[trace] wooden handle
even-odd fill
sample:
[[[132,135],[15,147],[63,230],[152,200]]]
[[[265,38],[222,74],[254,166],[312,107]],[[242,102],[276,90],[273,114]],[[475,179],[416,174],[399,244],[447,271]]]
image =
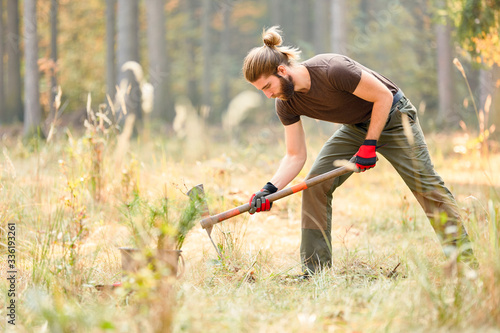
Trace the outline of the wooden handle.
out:
[[[271,202],[273,202],[295,193],[299,192],[325,181],[354,171],[346,166],[343,166],[328,172],[306,180],[298,184],[281,190],[271,194],[265,197]],[[218,223],[241,214],[250,210],[250,203],[245,204],[219,214],[207,217],[201,220],[200,223],[204,229],[210,228],[214,225]]]

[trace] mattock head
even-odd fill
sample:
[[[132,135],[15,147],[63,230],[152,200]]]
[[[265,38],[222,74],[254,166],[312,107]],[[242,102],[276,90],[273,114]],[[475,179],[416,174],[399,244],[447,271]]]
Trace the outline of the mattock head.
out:
[[[197,201],[200,205],[199,209],[202,217],[204,218],[210,216],[209,211],[205,196],[203,184],[199,184],[191,188],[187,193],[187,194],[191,199],[192,200],[197,200]]]
[[[187,194],[191,200],[196,200],[197,204],[199,204],[199,209],[202,219],[210,216],[208,205],[206,201],[203,184],[198,184],[188,191]],[[207,233],[210,239],[220,258],[222,258],[220,251],[214,242],[211,236],[211,231],[212,233],[213,226],[209,226],[211,227],[206,228]]]

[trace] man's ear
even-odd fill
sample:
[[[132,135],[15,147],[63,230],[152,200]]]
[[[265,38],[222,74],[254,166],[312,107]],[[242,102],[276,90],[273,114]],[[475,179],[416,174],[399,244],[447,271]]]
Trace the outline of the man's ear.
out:
[[[277,74],[282,75],[280,76],[285,76],[287,72],[287,70],[286,66],[282,65],[279,65],[277,68]]]

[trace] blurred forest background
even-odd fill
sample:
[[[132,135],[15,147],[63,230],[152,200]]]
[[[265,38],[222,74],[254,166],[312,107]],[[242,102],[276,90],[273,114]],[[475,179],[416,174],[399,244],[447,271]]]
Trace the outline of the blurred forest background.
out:
[[[398,84],[425,115],[421,120],[426,130],[456,129],[462,120],[478,130],[500,123],[500,83],[499,0],[251,0],[93,0],[81,1],[59,0],[0,0],[0,123],[3,130],[15,128],[25,135],[40,133],[46,136],[54,119],[83,124],[89,93],[93,104],[106,103],[116,104],[119,112],[124,108],[140,121],[147,112],[167,134],[175,117],[175,102],[188,98],[195,110],[215,126],[220,125],[232,99],[245,90],[252,90],[241,74],[242,60],[250,49],[261,44],[260,33],[265,26],[280,25],[284,31],[285,45],[298,46],[303,51],[302,58],[306,59],[318,53],[333,52],[345,54],[390,78]],[[258,111],[259,117],[246,117],[258,121],[278,121],[272,111],[273,101],[263,101]],[[124,78],[128,84],[117,90]],[[461,77],[466,73],[467,82]]]

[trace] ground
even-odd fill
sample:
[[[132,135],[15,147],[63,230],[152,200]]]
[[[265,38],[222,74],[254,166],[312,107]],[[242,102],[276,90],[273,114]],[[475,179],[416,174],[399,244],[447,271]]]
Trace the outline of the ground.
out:
[[[428,135],[427,140],[436,168],[456,197],[473,240],[481,266],[475,271],[445,259],[438,240],[418,204],[392,167],[382,157],[373,170],[352,176],[333,196],[333,267],[305,282],[297,282],[291,277],[301,272],[299,257],[300,235],[300,193],[276,202],[270,212],[241,215],[216,226],[212,235],[223,250],[223,259],[218,257],[205,231],[198,224],[188,233],[182,251],[184,264],[179,268],[180,278],[166,280],[145,269],[130,283],[122,277],[119,247],[135,245],[131,223],[142,223],[146,216],[127,217],[126,208],[136,196],[149,203],[166,196],[173,219],[177,219],[189,201],[185,193],[193,186],[203,182],[211,214],[219,213],[242,204],[268,180],[277,167],[283,148],[280,129],[272,127],[253,136],[253,143],[231,141],[204,143],[196,148],[196,156],[183,154],[189,149],[182,142],[149,134],[149,140],[131,140],[128,153],[117,157],[112,135],[95,134],[78,135],[67,132],[52,143],[4,140],[1,174],[3,245],[8,222],[16,222],[17,270],[17,331],[151,331],[159,327],[188,332],[270,332],[475,331],[498,331],[500,305],[498,245],[500,174],[493,169],[500,161],[500,154],[493,152],[481,158],[477,149],[454,149],[467,143],[462,134]],[[309,139],[309,159],[304,169],[294,182],[302,181],[329,131],[321,131]],[[110,284],[123,281],[125,285],[108,295],[96,290],[96,284]],[[5,251],[0,262],[2,274],[8,270]],[[1,289],[7,292],[9,287],[2,278]]]

